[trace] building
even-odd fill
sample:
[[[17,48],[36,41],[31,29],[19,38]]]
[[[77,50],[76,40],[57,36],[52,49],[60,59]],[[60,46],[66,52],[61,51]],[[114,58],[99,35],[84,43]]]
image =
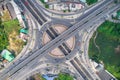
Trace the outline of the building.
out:
[[[0,4],[0,16],[1,16],[5,15],[3,13],[4,9],[5,9],[3,4]]]
[[[11,3],[7,3],[6,6],[9,12],[12,19],[16,19],[16,14],[14,8]]]
[[[23,27],[20,31],[20,37],[23,41],[27,42],[26,41],[28,38],[28,34],[27,36],[28,32],[28,29],[24,28]]]
[[[24,28],[23,27],[20,31],[20,33],[28,34],[28,30]]]
[[[48,2],[48,0],[44,0],[44,2]]]
[[[2,57],[8,61],[10,62],[15,58],[12,53],[11,53],[7,50],[6,49],[2,51],[1,56]]]
[[[43,75],[43,79],[44,78],[47,80],[54,80],[57,76],[52,75],[54,76],[48,74],[47,75]]]
[[[86,0],[80,0],[81,2],[86,3]]]

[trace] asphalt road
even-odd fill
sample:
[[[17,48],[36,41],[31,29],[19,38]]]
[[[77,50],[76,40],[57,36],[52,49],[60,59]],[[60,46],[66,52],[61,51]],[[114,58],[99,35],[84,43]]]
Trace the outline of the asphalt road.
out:
[[[63,42],[70,37],[76,34],[78,31],[86,26],[89,26],[88,23],[90,24],[92,21],[88,21],[89,18],[90,20],[90,16],[93,20],[94,19],[101,17],[101,15],[95,15],[99,13],[100,14],[101,14],[100,12],[104,10],[105,7],[109,5],[108,3],[110,3],[114,1],[112,0],[110,1],[106,1],[100,5],[98,6],[96,6],[98,7],[91,10],[93,11],[90,11],[87,13],[81,16],[81,21],[74,25],[63,33],[56,38],[46,45],[44,46],[40,49],[35,52],[30,56],[29,57],[22,61],[18,64],[11,66],[11,69],[9,68],[5,70],[5,71],[0,74],[0,79],[3,80],[8,76],[10,76],[16,73],[23,68],[26,68],[24,67],[32,64],[42,56],[47,55],[47,53],[53,49],[61,44],[61,42]],[[103,10],[101,8],[102,6]],[[95,16],[94,18],[92,17]],[[87,18],[87,22],[86,20]]]
[[[56,30],[52,28],[54,27],[51,27],[47,29],[46,32],[49,36],[51,40],[56,38],[59,34],[55,31]],[[65,56],[69,54],[71,51],[67,45],[65,44],[67,43],[63,43],[59,46],[58,47],[62,52]]]
[[[40,12],[41,11],[37,11],[39,10],[34,6],[33,2],[32,4],[30,0],[26,1],[27,0],[21,0],[21,2],[25,5],[23,6],[27,6],[25,7],[30,11],[33,16],[38,22],[40,25],[41,25],[47,21]]]

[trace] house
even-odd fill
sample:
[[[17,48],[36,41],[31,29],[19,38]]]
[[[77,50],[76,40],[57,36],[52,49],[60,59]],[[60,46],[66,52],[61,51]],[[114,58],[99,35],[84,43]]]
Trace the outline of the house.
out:
[[[26,28],[22,28],[20,31],[20,33],[28,34],[28,30]]]
[[[27,36],[28,32],[28,29],[26,28],[22,28],[20,31],[20,37],[23,41],[27,42],[26,41],[28,38],[28,34]]]
[[[6,6],[9,12],[12,19],[16,19],[16,14],[14,9],[11,3],[7,3]]]
[[[7,50],[6,49],[2,51],[1,56],[3,58],[10,62],[13,61],[14,57],[15,58],[12,53],[11,53]]]
[[[47,75],[43,75],[43,79],[44,78],[47,80],[53,80],[58,76],[50,76],[49,74]]]
[[[80,0],[81,2],[86,3],[86,0]]]

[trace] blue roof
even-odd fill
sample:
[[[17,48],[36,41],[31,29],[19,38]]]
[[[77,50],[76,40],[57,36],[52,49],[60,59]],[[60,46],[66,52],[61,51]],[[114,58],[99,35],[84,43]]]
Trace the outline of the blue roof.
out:
[[[19,31],[22,33],[28,34],[28,30],[24,28],[23,28]]]
[[[82,2],[86,3],[86,0],[79,0]]]
[[[44,78],[47,80],[55,80],[53,79],[57,77],[58,76],[53,76],[43,75],[43,79]]]

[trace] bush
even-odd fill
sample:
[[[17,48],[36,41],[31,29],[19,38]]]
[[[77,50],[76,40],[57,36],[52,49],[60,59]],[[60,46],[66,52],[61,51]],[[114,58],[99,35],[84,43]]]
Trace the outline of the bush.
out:
[[[74,80],[73,77],[68,74],[64,73],[60,73],[57,78],[53,79],[56,80]]]
[[[88,5],[90,5],[95,3],[99,0],[86,0]]]
[[[98,50],[95,45],[93,41],[95,40],[92,38],[91,37],[89,48],[89,55],[91,59],[96,61],[97,62],[103,61],[102,62],[104,63],[105,69],[106,69],[111,73],[118,79],[120,80],[120,66],[119,68],[120,64],[120,54],[115,52],[115,48],[120,45],[120,24],[114,23],[107,21],[105,21],[97,30],[98,34],[95,41],[96,43],[99,47],[101,51],[99,54]]]
[[[3,27],[2,22],[0,18],[0,53],[3,49],[7,49],[5,48],[7,47],[9,43],[8,42],[8,38],[7,34],[4,29],[4,25]]]

